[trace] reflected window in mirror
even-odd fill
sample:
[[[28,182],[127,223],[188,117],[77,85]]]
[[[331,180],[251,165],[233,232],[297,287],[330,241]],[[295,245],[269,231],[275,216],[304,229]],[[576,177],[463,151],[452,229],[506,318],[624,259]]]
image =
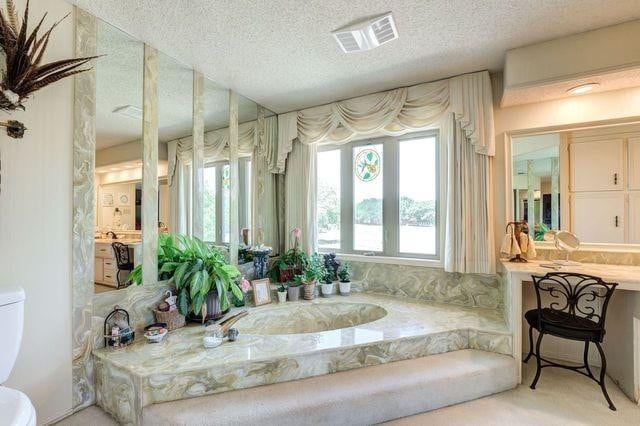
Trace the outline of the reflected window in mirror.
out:
[[[513,172],[512,183],[512,198],[514,218],[519,221],[527,221],[536,241],[542,241],[545,233],[551,230],[559,230],[565,224],[561,223],[561,206],[560,161],[559,155],[560,143],[560,134],[556,133],[516,137],[512,138],[512,151]]]

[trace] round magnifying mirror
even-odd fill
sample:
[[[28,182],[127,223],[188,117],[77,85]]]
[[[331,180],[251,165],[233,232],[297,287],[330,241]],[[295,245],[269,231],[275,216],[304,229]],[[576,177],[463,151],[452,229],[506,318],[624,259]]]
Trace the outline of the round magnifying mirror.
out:
[[[570,261],[569,258],[570,253],[578,250],[580,245],[580,241],[575,234],[567,231],[560,231],[555,233],[554,240],[555,246],[560,250],[565,252],[565,260],[557,260],[553,262],[556,264],[568,266],[573,265],[580,265],[579,262]]]
[[[555,237],[558,231],[556,230],[551,230],[546,232],[545,232],[543,236],[543,241],[554,241],[555,239]]]

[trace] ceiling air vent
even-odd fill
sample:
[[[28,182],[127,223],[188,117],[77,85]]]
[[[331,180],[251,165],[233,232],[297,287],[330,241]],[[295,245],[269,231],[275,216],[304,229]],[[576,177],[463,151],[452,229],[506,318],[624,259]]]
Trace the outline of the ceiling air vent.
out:
[[[343,51],[347,53],[370,50],[399,37],[392,14],[389,13],[384,15],[337,30],[332,33]]]

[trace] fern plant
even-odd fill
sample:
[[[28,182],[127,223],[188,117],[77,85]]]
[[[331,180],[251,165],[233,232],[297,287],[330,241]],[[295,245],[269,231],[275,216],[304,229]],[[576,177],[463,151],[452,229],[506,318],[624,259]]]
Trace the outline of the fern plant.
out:
[[[186,316],[190,313],[197,315],[201,314],[206,297],[213,292],[217,292],[221,310],[226,310],[230,307],[229,292],[239,299],[244,296],[237,282],[240,277],[240,272],[235,266],[228,264],[225,255],[220,249],[209,246],[197,238],[180,235],[164,235],[159,239],[158,256],[159,279],[164,280],[168,279],[170,284],[175,284],[178,298],[177,302],[180,313]],[[142,265],[138,265],[130,274],[129,281],[138,284],[142,284]]]

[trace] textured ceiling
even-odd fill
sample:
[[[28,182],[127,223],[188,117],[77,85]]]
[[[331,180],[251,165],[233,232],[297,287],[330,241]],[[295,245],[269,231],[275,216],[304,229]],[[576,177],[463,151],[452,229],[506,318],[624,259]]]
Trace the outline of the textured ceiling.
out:
[[[69,0],[74,3],[178,59],[197,68],[221,85],[233,89],[278,113],[382,90],[484,69],[497,70],[502,68],[505,50],[634,19],[640,17],[640,0],[324,0],[320,1],[282,0],[259,1],[245,0]],[[341,52],[329,32],[362,18],[388,12],[393,11],[400,38],[372,51],[346,55]]]
[[[114,109],[128,105],[142,109],[143,77],[143,44],[108,24],[98,20],[97,33],[97,53],[104,56],[96,62],[96,148],[101,149],[140,139],[142,135],[142,120],[114,113]],[[159,130],[159,140],[163,142],[190,135],[192,127],[192,70],[164,53],[159,53],[158,89],[159,104],[158,108]],[[210,80],[205,80],[204,99],[205,131],[209,131],[228,126],[228,91]],[[240,96],[238,100],[239,108],[239,123],[255,120],[257,116],[257,105],[248,98]]]

